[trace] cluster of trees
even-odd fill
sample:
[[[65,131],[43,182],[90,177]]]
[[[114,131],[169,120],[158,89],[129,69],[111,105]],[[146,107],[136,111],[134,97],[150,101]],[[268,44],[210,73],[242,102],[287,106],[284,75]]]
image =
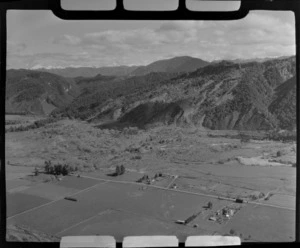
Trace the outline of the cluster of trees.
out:
[[[150,179],[148,175],[143,175],[143,177],[142,177],[135,182],[137,182],[142,183],[140,182],[147,181],[145,182],[149,181],[150,183]]]
[[[74,171],[76,171],[76,167],[75,169],[67,164],[63,164],[57,163],[59,164],[51,164],[53,163],[49,160],[50,161],[45,161],[45,165],[44,167],[45,173],[55,175],[62,175],[64,176],[69,174]]]
[[[156,173],[154,177],[155,179],[159,177],[162,177],[163,176],[161,172],[157,173]]]
[[[51,118],[53,117],[41,120],[38,120],[29,125],[24,126],[22,125],[15,127],[10,127],[6,129],[6,132],[16,132],[27,131],[33,129],[39,128],[51,123],[58,121],[58,119],[56,118]]]
[[[108,174],[110,176],[115,176],[113,177],[117,176],[122,175],[125,173],[125,168],[122,164],[121,166],[117,165],[114,173]]]
[[[120,175],[121,175],[125,173],[125,167],[123,165],[119,166],[117,164],[116,168],[116,171],[115,172],[117,176]]]

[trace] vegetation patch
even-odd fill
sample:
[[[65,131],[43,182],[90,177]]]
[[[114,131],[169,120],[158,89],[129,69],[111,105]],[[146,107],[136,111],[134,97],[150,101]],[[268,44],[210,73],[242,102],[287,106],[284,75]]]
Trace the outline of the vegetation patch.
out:
[[[54,123],[60,120],[61,120],[61,118],[57,118],[49,117],[51,118],[41,119],[43,120],[38,120],[29,125],[24,126],[22,125],[16,127],[12,126],[6,129],[5,132],[19,132],[31,130],[43,127],[49,124]]]

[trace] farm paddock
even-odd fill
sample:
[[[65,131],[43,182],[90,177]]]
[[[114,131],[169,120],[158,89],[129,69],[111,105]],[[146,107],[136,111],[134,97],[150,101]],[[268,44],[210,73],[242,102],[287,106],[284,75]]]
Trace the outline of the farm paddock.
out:
[[[230,131],[217,131],[215,136],[203,130],[172,127],[156,128],[149,130],[139,130],[135,133],[130,134],[108,129],[102,130],[87,123],[71,120],[61,120],[41,128],[20,132],[6,133],[7,223],[11,230],[18,232],[26,228],[54,236],[87,234],[116,235],[120,238],[125,235],[145,234],[147,224],[152,233],[170,234],[180,236],[203,234],[212,235],[241,235],[243,241],[292,241],[295,236],[295,210],[296,178],[295,169],[292,165],[296,156],[295,143],[284,143],[276,141],[253,140],[243,143],[234,135],[230,138]],[[43,173],[44,162],[50,160],[77,166],[78,170],[72,175],[57,178]],[[118,176],[109,176],[122,164],[125,168],[125,174]],[[238,209],[234,213],[223,211],[224,207],[230,209],[234,206]],[[283,163],[279,166],[272,166],[268,160]],[[38,177],[33,175],[35,167],[41,172]],[[264,226],[264,233],[258,232],[260,226]],[[185,224],[176,224],[180,221],[190,220]],[[243,199],[243,203],[235,202],[237,198]],[[205,208],[209,202],[213,203],[211,208]],[[124,228],[130,224],[132,228]]]

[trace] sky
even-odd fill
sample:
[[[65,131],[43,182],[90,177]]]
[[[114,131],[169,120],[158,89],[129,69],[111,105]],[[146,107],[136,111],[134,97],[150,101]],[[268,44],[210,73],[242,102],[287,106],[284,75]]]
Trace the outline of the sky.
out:
[[[286,56],[295,54],[295,28],[293,12],[284,12],[256,11],[252,12],[243,19],[232,21],[95,21],[84,20],[80,21],[68,20],[61,20],[50,11],[44,10],[35,11],[29,10],[9,10],[7,16],[8,29],[7,40],[7,64],[8,68],[29,68],[74,67],[85,66],[94,67],[128,65],[146,65],[154,61],[180,56],[190,56],[209,61],[224,59],[247,59]],[[78,8],[83,5],[77,5]]]

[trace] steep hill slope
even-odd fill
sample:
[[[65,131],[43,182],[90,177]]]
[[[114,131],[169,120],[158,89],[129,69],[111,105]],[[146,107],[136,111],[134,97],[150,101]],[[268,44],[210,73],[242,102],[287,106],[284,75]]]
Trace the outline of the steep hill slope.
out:
[[[163,81],[175,76],[177,74],[159,73],[151,73],[144,76],[136,76],[124,79],[116,78],[112,77],[105,80],[101,77],[88,78],[80,80],[76,79],[78,85],[81,89],[81,93],[72,103],[65,107],[58,109],[52,114],[57,115],[69,116],[82,119],[100,119],[104,118],[106,120],[115,119],[111,116],[118,116],[119,107],[116,109],[112,109],[117,106],[126,110],[126,106],[131,102],[137,104],[139,97],[143,96],[144,92],[150,91]]]
[[[27,70],[8,70],[7,72],[5,108],[6,108],[6,112],[13,113],[27,113],[43,115],[48,114],[56,108],[69,104],[78,94],[78,90],[76,85],[72,80],[68,80],[64,78],[50,73]]]
[[[203,67],[209,64],[210,63],[200,59],[187,56],[183,56],[181,57],[177,57],[169,59],[156,61],[146,66],[141,66],[139,67],[130,74],[138,76],[141,75],[145,75],[152,72],[164,72],[171,73],[186,72],[190,72],[202,67]]]
[[[266,130],[278,128],[293,128],[295,124],[296,110],[291,106],[295,106],[295,88],[289,80],[295,76],[295,57],[270,60],[264,62],[252,62],[240,64],[228,61],[223,61],[209,65],[191,72],[179,74],[156,73],[98,84],[97,91],[87,92],[78,97],[74,102],[67,107],[56,112],[58,114],[68,115],[111,127],[136,126],[146,128],[155,125],[186,125],[212,129]],[[288,113],[284,110],[290,105]]]
[[[296,78],[294,75],[294,77],[288,80],[282,84],[275,88],[274,100],[272,102],[269,107],[269,111],[274,115],[276,116],[280,124],[281,128],[286,129],[295,129],[296,127],[296,114],[295,116],[296,110]]]

